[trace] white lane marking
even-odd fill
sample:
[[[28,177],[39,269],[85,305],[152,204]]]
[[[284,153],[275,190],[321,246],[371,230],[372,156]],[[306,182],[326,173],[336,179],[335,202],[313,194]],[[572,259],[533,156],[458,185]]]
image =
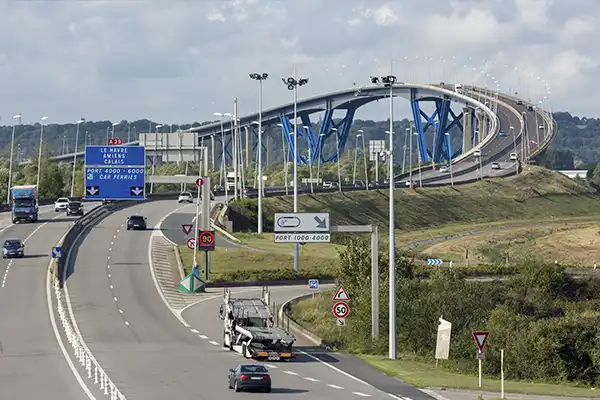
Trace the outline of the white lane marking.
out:
[[[200,332],[196,329],[190,329],[191,332],[198,334]]]
[[[292,371],[284,370],[283,371],[284,373],[295,376],[298,376],[298,373]]]
[[[328,367],[337,372],[345,376],[370,387],[374,387],[372,385],[346,372],[320,359],[308,353],[298,349],[297,351],[300,353],[309,357],[323,365]]]
[[[7,265],[3,278],[1,286],[1,289],[5,287],[8,276],[9,271],[14,261],[14,259],[10,259],[10,260]],[[23,244],[27,244],[25,243],[36,233],[43,227],[49,223],[49,221],[40,225],[36,228],[23,240]],[[52,218],[51,220],[55,220],[64,216],[60,215]],[[5,229],[1,230],[0,229],[0,234],[3,230]]]
[[[118,301],[117,297],[114,297],[114,301],[117,302],[118,302]]]
[[[212,340],[208,342],[213,345],[218,346],[220,345],[218,342],[214,341],[213,342]]]
[[[11,266],[14,260],[12,259],[11,259],[8,264],[5,271],[3,278],[1,287],[4,288],[6,283],[7,277]]]
[[[65,347],[56,322],[53,309],[51,294],[51,280],[52,278],[50,270],[54,261],[52,258],[48,264],[46,282],[46,295],[48,310],[52,328],[56,339],[62,354],[76,380],[86,395],[89,400],[96,400],[96,397],[91,392],[85,383],[82,377],[74,365]]]
[[[343,387],[336,385],[332,384],[328,384],[326,385],[332,388],[340,390],[344,389]]]
[[[304,377],[304,379],[312,382],[319,382],[319,380],[314,378],[308,377]]]
[[[197,335],[202,339],[207,340],[208,338],[208,336],[200,334],[201,335]]]
[[[109,247],[108,251],[110,251],[108,252],[112,251],[112,247]],[[111,242],[111,244],[112,244],[112,243]]]
[[[396,400],[412,400],[409,398],[405,397],[401,397],[397,396],[394,394],[388,393],[389,396]]]
[[[128,326],[130,326],[130,323],[127,321],[125,321],[125,324]]]
[[[109,278],[111,278],[111,274],[109,272],[108,277]]]
[[[119,313],[123,314],[123,310],[121,309],[119,309]]]
[[[263,364],[267,367],[270,368],[277,369],[278,367],[272,364]]]
[[[112,290],[114,289],[114,288],[112,284],[110,286],[111,291]]]
[[[351,392],[354,394],[358,396],[365,397],[371,397],[371,395],[370,394],[366,394],[361,392]]]

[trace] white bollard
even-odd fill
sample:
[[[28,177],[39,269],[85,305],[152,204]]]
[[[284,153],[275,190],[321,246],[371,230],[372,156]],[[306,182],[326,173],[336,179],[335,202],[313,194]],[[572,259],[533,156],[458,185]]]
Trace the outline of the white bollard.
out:
[[[95,363],[94,368],[94,383],[96,384],[100,383],[98,381],[98,367]]]
[[[108,395],[110,393],[108,392],[109,386],[108,377],[104,374],[105,383],[104,388],[104,395]]]
[[[92,378],[92,371],[91,364],[91,360],[87,354],[86,355],[86,367],[88,374],[88,378]]]
[[[104,389],[105,388],[104,375],[102,371],[100,371],[100,389]]]

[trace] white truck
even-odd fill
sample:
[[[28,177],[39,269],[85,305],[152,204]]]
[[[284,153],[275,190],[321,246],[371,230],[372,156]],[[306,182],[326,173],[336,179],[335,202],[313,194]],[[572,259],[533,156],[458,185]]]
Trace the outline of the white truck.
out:
[[[225,291],[219,313],[220,318],[224,321],[223,346],[241,354],[246,358],[261,360],[281,361],[280,360],[288,361],[296,356],[292,348],[295,338],[285,330],[274,325],[273,314],[269,306],[270,293],[267,288],[263,286],[261,298],[231,298],[229,290]]]

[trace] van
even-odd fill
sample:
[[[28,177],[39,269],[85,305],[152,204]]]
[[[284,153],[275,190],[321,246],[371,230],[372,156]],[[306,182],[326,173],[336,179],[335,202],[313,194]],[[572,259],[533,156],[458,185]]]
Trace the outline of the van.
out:
[[[473,156],[476,157],[481,157],[481,150],[477,149],[479,150],[475,150],[473,153]]]

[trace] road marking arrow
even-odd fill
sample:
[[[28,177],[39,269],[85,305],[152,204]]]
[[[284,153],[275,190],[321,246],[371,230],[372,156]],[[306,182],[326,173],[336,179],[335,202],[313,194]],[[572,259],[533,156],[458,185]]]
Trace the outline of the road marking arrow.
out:
[[[137,187],[133,187],[132,186],[131,191],[135,196],[139,196],[142,192],[143,194],[143,188]]]
[[[91,187],[87,187],[86,190],[90,195],[94,195],[99,192],[99,188],[98,187],[90,186]]]

